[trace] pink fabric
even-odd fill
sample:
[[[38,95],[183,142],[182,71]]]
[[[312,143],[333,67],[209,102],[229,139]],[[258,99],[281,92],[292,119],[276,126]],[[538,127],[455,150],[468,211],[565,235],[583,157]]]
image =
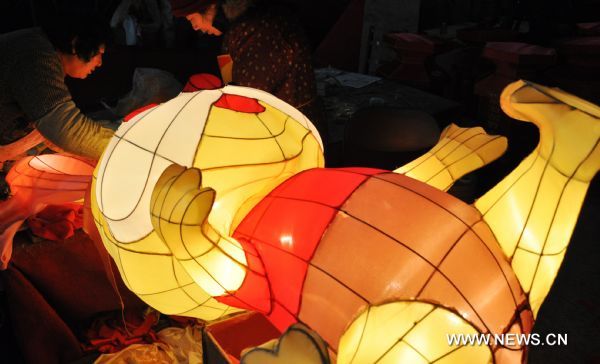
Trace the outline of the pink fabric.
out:
[[[26,219],[43,210],[49,204],[60,204],[82,200],[90,182],[95,163],[80,157],[60,154],[47,154],[43,155],[23,158],[16,163],[9,172],[6,179],[11,188],[12,196],[6,201],[0,202],[0,250],[0,270],[5,270],[12,253],[12,242],[14,235]]]

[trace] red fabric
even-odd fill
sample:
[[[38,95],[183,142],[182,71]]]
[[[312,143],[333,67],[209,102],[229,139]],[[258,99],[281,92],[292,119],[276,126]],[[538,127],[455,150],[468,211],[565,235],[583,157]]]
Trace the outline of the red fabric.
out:
[[[46,239],[55,241],[69,238],[73,236],[76,229],[82,228],[83,222],[83,205],[76,203],[67,203],[59,205],[49,205],[41,211],[27,220],[30,228],[35,235]]]
[[[144,111],[154,107],[158,105],[159,104],[154,103],[152,103],[145,106],[143,106],[129,113],[123,120],[123,122],[127,122],[136,116]]]
[[[217,77],[211,74],[205,73],[197,74],[191,76],[185,86],[182,92],[193,92],[201,90],[211,90],[221,88],[222,84],[221,80]]]
[[[265,111],[265,107],[259,104],[256,99],[250,98],[243,96],[228,94],[223,94],[214,104],[214,106],[229,109],[235,111],[249,113],[261,113]]]
[[[26,233],[20,233],[15,236],[13,257],[8,269],[1,274],[6,291],[8,315],[15,333],[17,344],[27,363],[62,363],[69,362],[83,355],[76,337],[80,327],[86,327],[89,320],[99,313],[121,309],[119,296],[112,287],[99,255],[92,242],[81,230],[77,230],[72,238],[54,242],[45,240],[41,242],[32,243]],[[147,307],[134,294],[127,290],[121,280],[119,273],[114,266],[110,275],[119,288],[119,293],[126,308],[141,310]]]
[[[115,317],[115,315],[104,316],[94,321],[91,328],[87,330],[86,337],[89,342],[83,346],[86,351],[96,351],[106,354],[118,352],[130,345],[137,344],[145,344],[155,342],[159,340],[157,335],[153,328],[158,322],[160,316],[158,312],[152,311],[145,315],[140,315],[139,312],[133,312],[126,311],[124,317]]]

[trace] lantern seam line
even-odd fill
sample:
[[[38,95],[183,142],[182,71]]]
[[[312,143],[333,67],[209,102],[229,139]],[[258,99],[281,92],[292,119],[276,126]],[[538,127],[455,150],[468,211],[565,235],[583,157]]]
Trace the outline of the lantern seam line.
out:
[[[452,244],[441,259],[437,264],[435,269],[431,272],[429,276],[415,296],[418,299],[429,283],[435,274],[439,269],[445,260],[450,254],[454,248],[458,245],[464,236],[470,231],[472,231],[472,227],[468,226],[459,236]],[[479,220],[472,225],[474,225],[482,220]]]
[[[454,165],[467,158],[473,155],[477,157],[481,161],[482,165],[486,165],[486,161],[476,152],[483,148],[489,144],[494,142],[502,138],[501,136],[495,136],[476,148],[477,149],[470,149],[470,152],[457,160],[449,164],[442,162],[445,167],[443,168],[432,176],[426,181],[423,181],[426,183],[430,181],[440,173],[446,170],[450,175],[453,180],[447,187],[442,190],[445,190],[453,184],[456,177],[452,173],[449,168]],[[481,133],[477,135],[482,135]]]
[[[531,87],[537,91],[561,104],[563,104],[571,108],[579,111],[592,117],[596,119],[600,119],[600,116],[593,114],[571,104],[541,89],[538,85],[530,81],[522,80],[525,85],[520,88],[521,89],[527,86]],[[534,102],[531,104],[547,104],[547,102]],[[586,106],[591,106],[585,104],[591,104],[587,101],[583,103]],[[591,107],[592,107],[597,106],[592,104]],[[518,102],[521,103],[528,103],[526,102]],[[558,89],[561,91],[563,90]]]
[[[345,204],[350,196],[371,177],[363,173],[359,173],[355,171],[351,170],[344,170],[336,169],[337,172],[352,174],[360,176],[362,179],[352,190],[351,192],[347,194],[346,198],[342,201],[336,206],[328,206],[322,203],[321,204],[334,210],[341,211],[341,207]],[[299,314],[302,308],[303,297],[302,293],[303,293],[306,281],[308,274],[308,266],[304,273],[300,287],[300,293],[298,299],[297,309]],[[336,218],[337,214],[332,212],[328,222],[326,225],[324,230],[321,235],[319,242],[321,241],[327,233],[331,224]],[[317,244],[312,251],[308,260],[306,263],[311,266],[314,258],[317,253],[318,247],[321,244]],[[282,195],[273,194],[273,197],[284,198]],[[289,186],[283,190],[277,193],[284,193],[286,189],[291,187]],[[304,173],[309,170],[305,170],[301,172]],[[311,201],[305,200],[309,203]]]
[[[516,247],[520,245],[523,235],[529,224],[531,216],[533,212],[535,206],[538,199],[538,195],[547,170],[551,159],[554,153],[556,145],[554,138],[552,136],[551,141],[552,145],[550,155],[549,153],[548,159],[540,158],[545,162],[544,167],[538,181],[537,182],[537,186],[531,203],[528,210],[527,216],[525,220],[522,228],[516,241],[515,246],[512,251],[512,254],[509,255],[509,259],[512,267],[512,261],[514,256],[516,252]],[[536,149],[540,154],[541,150],[542,140],[540,136],[540,141]],[[525,287],[523,287],[523,288],[525,292]]]
[[[111,219],[114,221],[122,221],[130,217],[137,209],[140,203],[148,185],[148,181],[150,178],[150,172],[154,164],[157,155],[164,159],[168,160],[170,159],[158,155],[157,151],[160,146],[162,141],[175,121],[188,104],[194,100],[201,93],[197,93],[188,99],[172,118],[168,124],[168,126],[164,131],[157,143],[154,151],[146,150],[152,154],[149,164],[148,172],[146,176],[144,186],[139,196],[137,201],[130,212],[125,217],[118,219]],[[130,128],[120,137],[115,134],[119,141],[115,145],[108,157],[102,175],[102,181],[100,186],[101,192],[101,198],[103,199],[104,194],[102,192],[104,189],[104,175],[107,167],[114,152],[120,141],[127,141],[141,149],[145,149],[126,139],[125,140],[125,135],[129,133],[135,126],[139,125],[139,122],[159,108],[157,107],[152,109],[147,113],[143,115],[140,119],[136,120],[136,123]],[[104,202],[102,201],[101,205],[103,210]]]
[[[364,325],[363,326],[361,331],[361,335],[358,344],[356,346],[349,364],[352,364],[356,357],[360,348],[360,347],[363,343],[363,339],[366,332],[366,329],[370,314],[371,314],[371,310],[372,306],[368,304],[367,309],[367,311]],[[353,319],[355,320],[350,321],[350,325],[344,330],[344,334],[348,329],[351,324],[352,325],[357,318]]]
[[[218,246],[218,242],[214,243],[205,233],[202,228],[202,225],[206,224],[210,226],[207,220],[215,200],[216,192],[211,189],[212,193],[212,198],[211,207],[200,225],[195,225],[200,228],[200,234],[206,239],[218,250],[238,265],[241,265],[245,271],[245,277],[247,274],[248,266],[239,262]],[[233,298],[248,306],[261,311],[259,308],[234,295],[235,292],[240,288],[243,281],[237,289],[233,291],[231,291],[221,284],[209,270],[200,262],[196,259],[193,259],[197,266],[203,270],[209,277],[229,295]],[[185,209],[181,220],[183,221],[193,201],[209,190],[205,190],[198,193],[190,202]],[[191,256],[190,252],[187,245],[184,241],[181,231],[181,224],[180,226],[180,232],[179,236],[187,253]],[[189,170],[189,169],[180,172],[177,178],[181,176]],[[201,173],[199,169],[194,168],[194,171],[198,172],[201,179]],[[216,230],[219,240],[224,238]],[[201,181],[197,182],[201,184]]]
[[[469,141],[481,135],[487,135],[483,130],[482,132],[474,134],[470,136],[463,140],[454,139],[452,140],[457,142],[457,145],[448,152],[442,157],[438,157],[439,160],[445,165],[444,160],[447,158],[463,145],[471,151],[473,150],[465,144]],[[467,127],[466,131],[470,130]]]
[[[237,137],[217,135],[207,134],[203,133],[202,137],[207,137],[220,139],[243,140],[253,141],[258,140],[268,140],[283,135],[287,130],[287,124],[290,117],[285,114],[283,114],[287,116],[284,121],[284,125],[283,129],[279,132],[275,134],[271,132],[265,124],[265,126],[271,135],[266,137],[259,137],[249,138]],[[258,114],[253,113],[259,120]],[[263,124],[264,126],[264,121]]]
[[[278,139],[276,138],[280,135],[276,136],[275,136],[265,123],[260,117],[259,114],[255,114],[256,117],[263,126],[271,135],[271,137],[277,145],[282,155],[282,158],[286,159],[286,156],[284,150],[281,145]],[[286,125],[288,120],[289,120],[289,116],[287,116],[284,122],[284,133],[286,131],[285,126]],[[301,144],[302,146],[300,154],[303,150],[304,145],[304,139],[303,139]]]
[[[199,302],[193,297],[183,288],[175,269],[175,262],[176,258],[172,255],[171,262],[171,267],[173,275],[174,278],[177,285],[184,294],[197,305],[196,307],[192,309],[192,310],[198,307],[200,307],[207,303],[210,299],[210,295],[205,301],[201,303]],[[185,268],[181,267],[184,271],[185,271]],[[190,310],[189,310],[185,312],[192,311]],[[192,281],[193,283],[193,278]]]
[[[424,356],[418,351],[405,341],[404,340],[405,337],[410,334],[412,330],[414,330],[417,326],[419,324],[435,311],[435,306],[433,306],[430,311],[418,320],[404,333],[401,336],[396,342],[383,353],[379,357],[374,363],[379,363],[396,345],[402,342],[409,346],[429,363],[429,359]]]
[[[196,165],[196,162],[202,141],[202,136],[206,130],[210,117],[212,114],[212,110],[216,107],[215,105],[221,97],[222,97],[226,94],[220,89],[217,89],[218,93],[220,94],[219,98],[216,99],[210,103],[202,128],[199,139],[194,151],[191,165]]]
[[[307,131],[303,136],[299,144],[301,147],[299,151],[295,154],[289,157],[283,159],[270,162],[257,163],[247,164],[235,164],[223,166],[205,167],[196,167],[204,172],[219,170],[230,168],[238,167],[253,166],[262,166],[271,165],[279,163],[288,162],[301,156],[304,150],[304,144],[305,140],[311,133]]]
[[[540,254],[536,254],[537,258],[536,268],[535,268],[528,292],[529,292],[533,289],[533,285],[537,275],[541,262],[546,245],[548,241],[549,236],[553,226],[559,209],[563,201],[563,197],[564,193],[572,179],[568,179],[564,184],[558,199],[558,203],[556,204],[550,224],[545,234],[544,242],[541,249]],[[574,176],[581,167],[587,160],[591,155],[596,148],[598,147],[600,140],[597,140],[595,145],[591,149],[586,158],[582,159],[577,167],[573,173]],[[569,241],[565,242],[565,250],[570,242],[570,237]]]
[[[413,170],[421,165],[433,157],[435,157],[435,153],[440,152],[438,151],[445,147],[452,141],[457,139],[452,135],[448,135],[450,136],[442,136],[442,141],[445,137],[447,139],[446,140],[444,144],[439,146],[439,147],[434,146],[429,152],[426,153],[430,154],[420,162],[408,170],[402,173],[403,174],[407,174],[413,171]],[[460,135],[468,130],[468,128],[461,128],[456,130],[460,131],[456,137],[460,136]],[[463,129],[462,131],[459,129]]]
[[[427,361],[428,363],[432,363],[428,358],[412,345],[409,342],[405,341],[401,341],[409,347],[416,353],[421,357]],[[379,363],[382,358],[383,360],[383,357],[376,362],[377,363]],[[420,322],[425,319],[424,317]],[[433,312],[435,309],[432,310],[432,311]],[[395,345],[394,346],[395,348]],[[391,351],[391,348],[390,349]],[[386,354],[387,356],[387,353]]]
[[[481,211],[482,216],[485,218],[488,213],[499,203],[520,180],[528,173],[532,170],[538,159],[543,157],[538,153],[533,152],[529,156],[533,156],[531,164],[508,186],[505,189],[500,195],[499,197],[492,202],[485,212]],[[526,157],[521,163],[525,162],[528,158]],[[505,178],[511,175],[509,174]]]

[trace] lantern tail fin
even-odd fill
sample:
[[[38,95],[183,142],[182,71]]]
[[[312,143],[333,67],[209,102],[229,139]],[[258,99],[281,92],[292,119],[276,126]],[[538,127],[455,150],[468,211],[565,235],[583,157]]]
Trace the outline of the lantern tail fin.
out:
[[[215,199],[215,190],[201,186],[202,178],[200,170],[193,168],[188,169],[179,165],[173,164],[164,171],[155,186],[151,200],[151,220],[156,232],[169,248],[176,259],[197,284],[208,293],[214,297],[229,293],[239,288],[244,279],[246,270],[246,262],[244,252],[239,243],[230,237],[222,235],[209,224],[208,217]]]
[[[561,91],[522,81],[518,81],[508,86],[501,95],[501,107],[511,117],[519,120],[533,122],[540,129],[540,140],[535,150],[510,174],[475,203],[510,261],[524,291],[528,294],[532,309],[535,315],[548,292],[561,264],[591,180],[600,168],[600,107]]]
[[[484,166],[498,158],[506,151],[507,141],[505,137],[487,134],[481,127],[462,128],[450,123],[443,131],[437,144],[429,151],[415,160],[395,170],[394,172],[406,175],[444,191],[448,190],[456,180],[468,173]]]

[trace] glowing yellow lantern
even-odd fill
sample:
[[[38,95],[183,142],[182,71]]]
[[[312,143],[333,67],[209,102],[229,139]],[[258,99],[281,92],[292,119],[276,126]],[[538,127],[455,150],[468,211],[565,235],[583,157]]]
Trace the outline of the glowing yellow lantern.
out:
[[[564,256],[586,193],[592,179],[600,167],[600,147],[598,143],[600,136],[600,107],[560,90],[520,81],[509,85],[502,94],[500,99],[503,110],[513,119],[534,122],[541,132],[538,146],[514,171],[480,199],[475,204],[494,233],[525,291],[528,295],[532,310],[537,313],[555,278]]]
[[[432,152],[396,172],[362,168],[323,169],[322,147],[316,130],[305,117],[285,103],[264,92],[238,87],[184,94],[167,103],[144,111],[120,128],[96,170],[93,183],[92,208],[105,246],[116,262],[126,284],[144,300],[161,311],[210,319],[223,314],[229,306],[261,311],[282,331],[297,321],[318,332],[338,361],[429,362],[522,362],[526,347],[493,342],[487,347],[452,347],[446,340],[446,334],[525,334],[531,332],[533,321],[527,291],[536,310],[555,275],[587,187],[600,165],[598,107],[561,92],[521,82],[512,85],[502,94],[502,105],[511,116],[539,124],[542,136],[540,146],[522,165],[472,207],[408,175],[445,190],[461,175],[498,157],[506,147],[505,139],[486,135],[481,129],[463,129],[451,125]],[[529,264],[538,261],[533,273]]]
[[[178,260],[154,229],[150,214],[152,193],[161,174],[172,164],[202,169],[202,183],[215,187],[220,192],[211,212],[211,222],[216,234],[229,235],[239,219],[276,185],[287,178],[305,169],[323,165],[321,142],[314,126],[296,109],[267,93],[248,88],[229,86],[222,89],[184,94],[166,103],[143,111],[121,126],[100,161],[93,180],[92,207],[99,232],[108,251],[114,259],[128,287],[150,305],[165,313],[192,316],[210,320],[235,310],[216,301],[208,292],[215,296],[223,293],[222,288],[209,284],[202,287],[193,282],[199,279],[185,270],[186,263]],[[238,243],[230,240],[218,246],[244,263],[245,257]],[[225,269],[236,269],[223,262],[218,254],[208,253],[205,264],[225,265]],[[235,289],[245,274],[238,269],[236,278],[227,279],[226,289]],[[204,274],[202,270],[193,274]]]

